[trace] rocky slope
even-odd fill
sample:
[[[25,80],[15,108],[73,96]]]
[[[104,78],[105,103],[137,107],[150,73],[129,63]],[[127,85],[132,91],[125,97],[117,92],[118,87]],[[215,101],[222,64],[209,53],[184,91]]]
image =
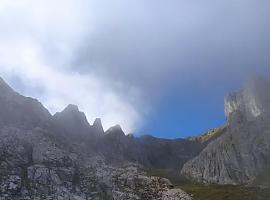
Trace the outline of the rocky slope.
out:
[[[204,145],[205,146],[220,136],[226,131],[227,127],[228,126],[222,126],[224,127],[216,128],[211,129],[204,133],[198,136],[188,137],[187,140],[191,141],[195,141],[200,143]]]
[[[63,144],[53,138],[53,135],[40,128],[36,128],[32,130],[25,130],[12,127],[6,127],[0,130],[1,141],[0,142],[0,199],[54,199],[58,200],[67,199],[75,200],[92,199],[156,199],[191,199],[188,195],[180,189],[172,190],[172,184],[166,179],[155,177],[149,177],[145,176],[144,172],[139,171],[136,166],[132,165],[118,167],[114,167],[105,163],[102,157],[90,157],[80,152],[69,149]]]
[[[203,151],[197,156],[185,164],[182,170],[182,174],[189,178],[202,182],[225,184],[240,184],[251,183],[259,174],[270,166],[270,110],[270,83],[267,81],[258,79],[250,82],[246,85],[242,91],[232,94],[225,98],[225,112],[228,123],[226,128],[221,135],[209,143]]]
[[[52,116],[37,100],[25,97],[13,91],[1,78],[0,81],[0,196],[0,200],[39,199],[73,200],[104,199],[129,200],[138,199],[168,199],[190,200],[190,196],[180,189],[174,189],[169,180],[157,177],[149,177],[141,170],[141,166],[153,166],[158,167],[165,164],[154,159],[164,159],[158,156],[168,156],[170,168],[173,164],[173,159],[182,159],[181,164],[198,153],[200,149],[200,143],[179,140],[173,141],[156,139],[138,138],[124,134],[120,126],[116,126],[105,132],[104,131],[98,118],[92,126],[88,123],[84,114],[74,105],[70,105],[63,111]],[[190,151],[195,144],[195,150],[186,153],[184,148],[189,147]]]

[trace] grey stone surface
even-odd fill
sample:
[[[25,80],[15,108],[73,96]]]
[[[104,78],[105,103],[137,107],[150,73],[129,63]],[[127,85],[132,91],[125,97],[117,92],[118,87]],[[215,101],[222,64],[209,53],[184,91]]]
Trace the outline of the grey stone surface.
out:
[[[56,140],[44,130],[37,128],[33,130],[24,130],[12,127],[6,127],[0,130],[0,135],[1,139],[0,144],[0,191],[0,199],[61,199],[118,199],[171,199],[188,199],[188,197],[183,191],[171,192],[172,185],[169,180],[157,177],[149,177],[134,164],[118,167],[106,164],[102,156],[90,157],[82,152],[71,152]]]
[[[257,78],[251,80],[246,83],[241,91],[229,94],[225,99],[225,115],[227,119],[228,123],[232,123],[236,124],[240,123],[244,121],[251,121],[256,120],[260,117],[270,116],[270,81],[258,78]]]
[[[182,173],[187,177],[202,182],[224,184],[244,184],[251,183],[259,173],[270,167],[270,119],[269,115],[270,105],[270,85],[268,81],[260,80],[254,80],[248,83],[243,90],[228,97],[225,100],[225,112],[228,122],[227,127],[219,137],[209,143],[205,149],[196,157],[192,159],[183,166]]]

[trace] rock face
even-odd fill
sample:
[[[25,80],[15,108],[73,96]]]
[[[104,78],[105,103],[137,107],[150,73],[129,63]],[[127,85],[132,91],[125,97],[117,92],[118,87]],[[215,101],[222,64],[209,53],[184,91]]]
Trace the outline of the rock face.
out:
[[[142,162],[144,166],[148,166],[150,168],[161,168],[179,170],[184,164],[186,162],[197,155],[203,149],[203,144],[195,141],[189,141],[185,139],[178,139],[170,140],[166,139],[156,138],[152,136],[144,136],[139,139],[139,145],[143,155],[147,158]]]
[[[100,118],[97,118],[94,122],[92,126],[92,127],[94,134],[95,135],[99,136],[104,135],[104,130],[102,125],[101,120]]]
[[[157,177],[149,177],[140,169],[149,162],[151,166],[159,167],[158,156],[169,156],[169,164],[171,167],[173,159],[181,158],[183,162],[198,153],[201,144],[188,141],[172,141],[168,140],[137,138],[125,135],[120,126],[115,126],[104,133],[100,119],[97,119],[92,126],[87,121],[84,113],[80,112],[77,106],[70,105],[61,112],[53,116],[36,100],[22,96],[12,90],[1,78],[0,81],[0,196],[0,200],[16,200],[27,199],[41,200],[45,199],[64,200],[114,199],[118,200],[151,199],[160,200],[164,199],[181,200],[191,200],[190,196],[180,189],[174,189],[169,180]],[[186,153],[184,144],[192,150],[192,145],[197,145],[196,150]]]
[[[250,81],[245,85],[243,90],[237,93],[233,93],[228,95],[225,99],[225,114],[227,119],[229,123],[238,123],[244,121],[251,121],[256,120],[260,117],[270,116],[270,82],[266,80],[259,79],[255,79]]]
[[[186,193],[181,190],[171,191],[172,184],[166,179],[155,177],[148,177],[134,165],[125,166],[116,168],[105,163],[102,157],[89,157],[81,152],[71,151],[58,141],[53,139],[53,135],[40,128],[36,128],[32,130],[24,130],[12,127],[6,127],[0,130],[1,141],[0,142],[0,199],[12,199],[16,200],[23,199],[69,199],[73,200],[100,199],[115,199],[119,200],[134,199],[178,199],[189,200],[190,198]]]
[[[250,183],[256,178],[258,174],[266,169],[270,167],[270,121],[269,114],[270,106],[269,95],[270,97],[269,84],[267,81],[259,80],[254,80],[248,83],[242,91],[228,96],[225,100],[225,112],[228,122],[227,126],[221,135],[214,140],[210,142],[200,154],[185,164],[182,170],[182,174],[197,181],[203,182],[223,184],[241,184]]]
[[[178,170],[186,162],[197,155],[203,148],[203,144],[195,141],[190,141],[183,139],[175,139],[173,140],[156,138],[152,136],[144,136],[137,138],[133,137],[129,135],[126,136],[120,127],[114,127],[105,132],[105,136],[99,142],[99,152],[102,152],[105,157],[109,162],[118,163],[122,163],[131,162],[139,164],[146,168],[167,169],[171,169]]]
[[[69,105],[61,112],[56,113],[53,117],[52,122],[55,126],[55,128],[58,128],[59,132],[63,132],[67,137],[67,134],[70,139],[70,137],[79,138],[84,138],[88,135],[90,135],[91,130],[91,127],[87,120],[87,119],[84,113],[79,111],[78,107],[74,105]]]

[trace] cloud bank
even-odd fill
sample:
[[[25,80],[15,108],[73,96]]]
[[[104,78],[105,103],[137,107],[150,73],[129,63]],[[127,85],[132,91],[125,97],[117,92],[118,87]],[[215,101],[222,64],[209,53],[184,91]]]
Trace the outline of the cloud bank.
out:
[[[212,90],[220,85],[244,79],[254,74],[265,74],[270,72],[270,59],[269,55],[270,50],[269,1],[239,0],[217,1],[207,0],[202,2],[198,1],[192,1],[172,0],[168,1],[154,0],[145,1],[141,0],[112,0],[23,0],[19,1],[1,0],[0,5],[0,74],[5,78],[18,90],[26,95],[38,97],[52,113],[62,109],[69,103],[78,104],[81,110],[85,111],[90,122],[97,117],[101,117],[106,128],[115,124],[121,124],[126,132],[136,131],[144,121],[157,108],[159,99],[164,98],[168,89],[177,92],[184,92],[200,85],[206,90]]]

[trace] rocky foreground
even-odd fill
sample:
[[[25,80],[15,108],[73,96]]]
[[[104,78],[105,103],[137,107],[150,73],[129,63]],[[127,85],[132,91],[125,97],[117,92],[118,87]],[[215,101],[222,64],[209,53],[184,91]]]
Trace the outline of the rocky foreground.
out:
[[[169,180],[157,177],[148,177],[133,164],[117,168],[106,164],[101,156],[94,157],[90,157],[71,148],[68,148],[59,141],[55,140],[52,135],[44,130],[37,128],[31,130],[27,130],[11,127],[5,127],[0,130],[0,164],[0,177],[1,181],[0,186],[0,199],[8,199],[12,200],[31,199],[77,200],[92,199],[108,199],[127,200],[140,199],[189,200],[191,199],[186,193],[179,189],[174,189]]]

